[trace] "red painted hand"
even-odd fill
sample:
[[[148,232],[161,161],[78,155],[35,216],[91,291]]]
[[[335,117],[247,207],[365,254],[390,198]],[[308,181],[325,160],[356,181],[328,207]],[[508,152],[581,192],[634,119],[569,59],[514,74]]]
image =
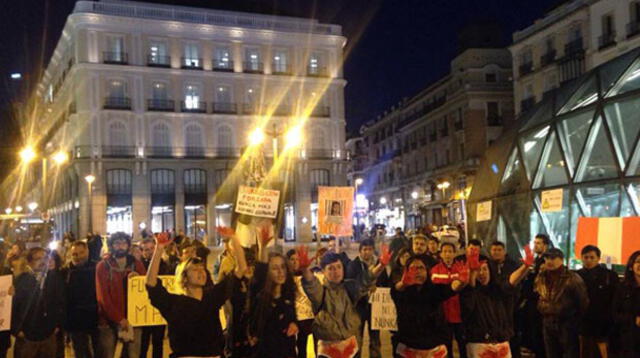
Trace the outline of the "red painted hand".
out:
[[[467,251],[466,258],[467,258],[468,268],[471,270],[477,270],[480,268],[479,249],[476,247],[469,247]]]
[[[169,233],[165,232],[161,232],[161,233],[156,234],[155,238],[158,246],[165,246],[169,244],[173,241],[173,238],[170,237]]]
[[[405,286],[410,286],[418,284],[416,277],[417,271],[415,267],[410,267],[406,269],[405,270],[402,279],[402,284]]]
[[[525,245],[524,249],[525,253],[525,257],[521,259],[521,261],[524,265],[528,266],[532,266],[535,262],[535,259],[532,251],[529,245]]]
[[[308,268],[311,264],[311,259],[309,258],[308,249],[306,245],[301,245],[296,248],[296,253],[298,257],[299,265],[301,270]]]
[[[391,260],[392,256],[392,252],[389,249],[388,245],[384,244],[381,247],[381,254],[379,259],[381,264],[384,266],[388,265]]]
[[[231,237],[235,235],[235,233],[234,229],[229,227],[218,226],[217,225],[216,230],[222,237]]]

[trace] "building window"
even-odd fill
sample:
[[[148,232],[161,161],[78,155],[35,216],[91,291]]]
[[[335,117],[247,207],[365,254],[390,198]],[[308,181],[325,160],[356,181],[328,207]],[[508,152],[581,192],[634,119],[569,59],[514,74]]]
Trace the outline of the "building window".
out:
[[[489,83],[493,83],[497,82],[497,74],[494,72],[487,72],[489,73],[485,73],[485,82]]]
[[[187,156],[194,157],[200,157],[204,155],[202,130],[200,126],[196,124],[189,124],[185,129],[185,144],[187,152]]]
[[[310,171],[310,182],[313,188],[317,191],[317,187],[320,186],[329,186],[330,182],[329,178],[330,178],[329,170],[325,169],[314,169]]]
[[[113,121],[115,122],[110,123],[108,133],[109,131],[109,144],[113,147],[123,147],[127,145],[127,135],[126,126],[122,122],[118,121]]]
[[[104,54],[104,62],[109,63],[126,63],[127,61],[124,45],[124,38],[121,36],[107,36],[107,50]]]
[[[169,127],[164,123],[158,123],[153,126],[152,135],[152,142],[155,147],[167,148],[171,146]]]
[[[167,46],[164,42],[152,41],[149,48],[148,63],[156,65],[170,65],[170,63],[168,55]]]
[[[130,195],[132,192],[132,175],[130,170],[122,169],[112,169],[107,171],[106,185],[107,195]]]
[[[184,53],[183,66],[187,67],[196,68],[200,68],[202,65],[201,60],[199,57],[199,49],[197,43],[187,43],[184,47]]]
[[[156,194],[170,194],[174,193],[175,189],[175,174],[173,170],[167,169],[155,169],[151,171],[151,193]]]
[[[200,99],[201,99],[200,92],[200,88],[195,85],[187,85],[185,89],[184,106],[187,109],[199,109],[201,104]]]
[[[108,89],[108,93],[110,98],[125,98],[127,90],[125,82],[121,80],[112,80],[109,82]]]
[[[220,69],[233,70],[233,63],[231,59],[231,52],[229,48],[225,46],[215,47],[214,56],[214,69]]]
[[[231,103],[232,101],[231,94],[231,90],[229,86],[218,86],[215,91],[215,102],[218,103]]]
[[[218,138],[217,144],[219,148],[232,148],[233,146],[233,136],[231,128],[227,126],[220,126],[218,129]]]
[[[245,70],[252,71],[262,71],[262,66],[260,52],[259,48],[245,48],[245,62],[244,66]]]
[[[274,52],[272,67],[273,65],[273,73],[278,73],[285,74],[290,72],[289,67],[288,51],[281,49],[276,49]]]
[[[185,193],[194,194],[203,193],[207,193],[207,174],[205,170],[199,169],[189,169],[184,171],[184,189]]]
[[[310,55],[308,65],[307,72],[309,75],[313,75],[317,76],[324,75],[325,71],[324,67],[323,69],[322,53],[318,52],[312,52]]]
[[[486,105],[486,110],[487,120],[489,125],[500,125],[502,124],[497,122],[501,122],[499,110],[499,103],[497,102],[487,102]]]
[[[166,86],[166,84],[162,82],[154,82],[152,86],[152,98],[158,100],[165,100],[168,98],[168,94]]]
[[[602,30],[602,34],[599,40],[599,48],[604,48],[609,46],[615,44],[615,35],[616,37],[615,29],[614,18],[612,14],[609,14],[602,16],[601,21]]]

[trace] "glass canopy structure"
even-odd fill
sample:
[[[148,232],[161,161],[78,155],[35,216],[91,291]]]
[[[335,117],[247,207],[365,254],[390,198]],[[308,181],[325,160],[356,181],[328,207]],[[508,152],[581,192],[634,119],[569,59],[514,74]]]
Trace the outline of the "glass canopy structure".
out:
[[[598,217],[637,216],[640,212],[640,147],[638,140],[640,129],[640,49],[636,49],[598,67],[548,94],[533,108],[521,116],[518,127],[507,133],[487,151],[468,201],[469,223],[469,237],[481,239],[488,243],[497,239],[506,243],[508,252],[517,258],[522,247],[537,233],[546,233],[552,238],[554,245],[572,257],[578,216]],[[541,199],[542,192],[562,188],[562,206],[554,211],[543,210]],[[478,218],[477,209],[480,202],[485,209],[490,200],[491,214]]]

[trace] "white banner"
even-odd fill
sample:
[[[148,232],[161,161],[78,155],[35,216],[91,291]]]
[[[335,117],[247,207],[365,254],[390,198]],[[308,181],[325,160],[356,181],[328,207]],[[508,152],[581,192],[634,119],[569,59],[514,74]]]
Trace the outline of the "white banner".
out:
[[[488,221],[491,220],[492,214],[492,201],[483,201],[485,202],[481,202],[477,203],[476,214],[476,222]]]
[[[395,304],[390,293],[390,288],[377,287],[374,293],[370,295],[371,311],[371,325],[373,330],[388,330],[397,331],[397,316]]]
[[[12,275],[4,275],[0,277],[0,331],[8,331],[11,326],[12,304],[12,298],[9,294],[9,290],[12,285]]]
[[[270,218],[275,219],[277,215],[280,191],[276,190],[271,190],[245,186],[240,186],[236,203],[235,210],[238,213],[257,217]]]

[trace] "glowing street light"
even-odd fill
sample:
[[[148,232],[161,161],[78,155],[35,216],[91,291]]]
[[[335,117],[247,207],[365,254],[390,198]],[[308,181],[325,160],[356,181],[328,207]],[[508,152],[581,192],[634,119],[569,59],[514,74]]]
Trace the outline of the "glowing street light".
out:
[[[256,128],[250,133],[249,138],[249,144],[252,145],[258,145],[264,142],[265,138],[265,136],[261,128]]]
[[[38,208],[38,204],[36,202],[32,202],[28,204],[28,206],[29,210],[33,212],[34,211]]]
[[[19,213],[23,211],[23,207],[21,206],[16,206],[15,211]]]
[[[95,181],[96,177],[92,174],[88,174],[90,175],[85,176],[85,180],[88,184],[92,184]]]
[[[300,145],[302,142],[304,138],[303,132],[300,126],[296,126],[292,128],[285,134],[286,147],[289,148],[294,148]]]
[[[27,146],[21,150],[19,154],[22,162],[25,164],[27,164],[34,160],[37,156],[35,151],[31,146]]]
[[[444,182],[438,184],[437,187],[438,189],[442,190],[443,195],[442,198],[444,200],[446,193],[446,188],[447,190],[450,186],[450,184],[448,181],[444,181]]]
[[[57,164],[59,165],[63,164],[69,160],[69,157],[66,151],[61,150],[54,153],[54,155],[52,157],[53,161]]]
[[[362,185],[364,181],[363,178],[357,178],[355,181],[356,186],[358,186]]]
[[[13,210],[11,209],[13,208],[6,208],[5,211],[6,214],[9,215],[11,214]]]
[[[379,201],[381,205],[385,205],[387,203],[387,199],[385,197],[381,197]]]
[[[416,198],[417,200],[419,195],[417,191],[413,191],[411,194],[411,197],[415,200]]]

